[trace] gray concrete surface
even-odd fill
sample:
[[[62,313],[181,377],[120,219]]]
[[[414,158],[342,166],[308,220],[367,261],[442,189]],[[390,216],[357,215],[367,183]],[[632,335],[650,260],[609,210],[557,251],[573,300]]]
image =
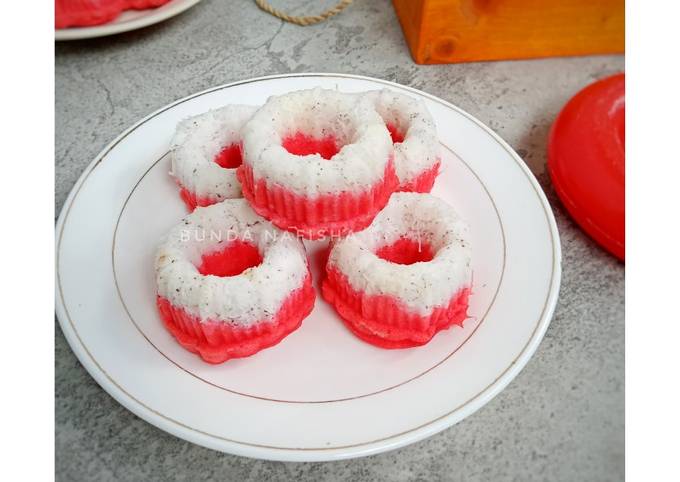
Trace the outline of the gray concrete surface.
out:
[[[56,206],[58,211],[79,175],[96,154],[126,127],[152,111],[176,99],[218,84],[274,73],[320,71],[363,74],[388,79],[419,88],[457,104],[489,125],[516,149],[539,178],[553,205],[563,244],[563,283],[556,314],[541,346],[524,371],[498,397],[468,419],[430,439],[393,452],[353,461],[301,464],[259,461],[222,454],[179,440],[142,421],[114,401],[88,375],[71,352],[60,330],[56,329],[56,476],[61,481],[98,480],[391,480],[517,480],[604,481],[624,479],[624,266],[602,251],[575,226],[558,203],[544,170],[547,132],[561,105],[583,85],[624,68],[624,57],[608,56],[437,66],[416,66],[411,59],[389,1],[358,0],[346,12],[323,24],[305,28],[284,23],[258,10],[252,1],[205,0],[189,11],[160,25],[118,36],[56,45]],[[335,0],[299,1],[274,1],[296,13],[307,12],[332,4]]]

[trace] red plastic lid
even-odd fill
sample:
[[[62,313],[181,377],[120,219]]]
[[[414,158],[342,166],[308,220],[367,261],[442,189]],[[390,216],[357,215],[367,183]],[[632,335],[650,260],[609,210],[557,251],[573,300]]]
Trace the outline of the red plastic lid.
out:
[[[594,240],[619,259],[625,260],[625,74],[617,74],[589,85],[573,97],[563,108],[552,127],[548,148],[548,170],[557,193],[568,211],[575,220]]]

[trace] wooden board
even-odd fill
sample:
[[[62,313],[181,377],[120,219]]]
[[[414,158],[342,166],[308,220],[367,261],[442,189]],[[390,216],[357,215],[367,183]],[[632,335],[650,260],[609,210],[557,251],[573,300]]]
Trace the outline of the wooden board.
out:
[[[575,55],[624,52],[625,44],[625,8],[623,0],[392,0],[413,57],[416,63],[426,64]]]

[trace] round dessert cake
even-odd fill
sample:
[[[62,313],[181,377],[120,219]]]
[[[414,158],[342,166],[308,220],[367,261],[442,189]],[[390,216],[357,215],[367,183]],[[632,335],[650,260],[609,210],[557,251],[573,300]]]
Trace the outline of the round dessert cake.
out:
[[[79,27],[98,25],[110,22],[116,18],[122,11],[130,9],[141,10],[158,7],[166,3],[171,0],[55,0],[55,28],[59,29],[71,27]]]
[[[157,251],[155,261],[157,304],[163,323],[181,345],[211,363],[220,363],[232,358],[245,357],[276,344],[297,328],[314,307],[315,295],[304,247],[301,241],[291,234],[280,230],[255,214],[244,199],[232,199],[207,207],[199,207],[171,230]]]
[[[384,121],[394,143],[394,161],[396,173],[399,180],[398,191],[430,192],[438,174],[441,156],[439,143],[434,120],[423,101],[385,89],[380,91],[372,91],[365,94]]]
[[[241,164],[241,129],[258,108],[245,105],[229,105],[186,119],[179,123],[171,143],[172,165],[172,174],[180,188],[180,195],[191,211],[198,206],[208,206],[223,200],[241,197],[241,187],[236,175],[237,169]]]
[[[309,239],[316,239],[326,236],[340,236],[366,227],[387,202],[398,183],[394,168],[392,143],[388,130],[367,97],[316,88],[271,97],[243,128],[243,163],[238,172],[244,195],[255,211],[276,225]]]
[[[367,342],[385,348],[403,348],[425,344],[439,331],[454,325],[461,325],[466,318],[472,278],[470,265],[471,253],[468,238],[468,227],[448,204],[432,195],[415,193],[394,193],[384,210],[379,213],[367,229],[333,242],[326,267],[326,276],[321,287],[324,298],[333,305],[350,330]]]

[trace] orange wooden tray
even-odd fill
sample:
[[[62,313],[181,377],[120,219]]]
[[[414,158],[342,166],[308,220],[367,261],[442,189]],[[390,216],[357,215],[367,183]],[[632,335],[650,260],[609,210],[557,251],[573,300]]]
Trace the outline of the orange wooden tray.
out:
[[[625,8],[623,0],[392,0],[415,63],[428,64],[556,56],[579,55],[624,52]]]

